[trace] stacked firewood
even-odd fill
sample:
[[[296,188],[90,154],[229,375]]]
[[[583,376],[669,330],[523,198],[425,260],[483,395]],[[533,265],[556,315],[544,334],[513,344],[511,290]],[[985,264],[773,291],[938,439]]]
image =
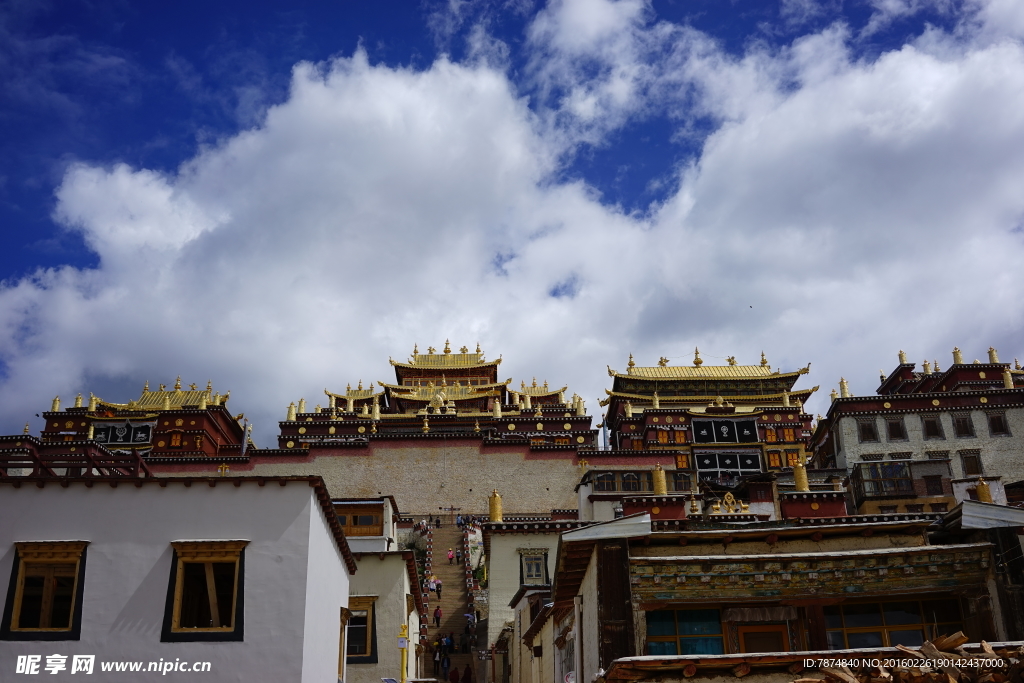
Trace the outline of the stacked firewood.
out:
[[[967,652],[962,646],[970,640],[961,631],[949,636],[943,636],[923,644],[919,649],[896,645],[898,653],[860,657],[851,653],[844,659],[828,661],[833,666],[822,666],[818,669],[829,683],[1023,683],[1022,674],[1024,667],[1024,647],[1017,649],[993,649],[986,641],[981,641],[981,652]],[[800,678],[793,683],[823,683],[819,678]],[[850,665],[835,666],[837,660]]]

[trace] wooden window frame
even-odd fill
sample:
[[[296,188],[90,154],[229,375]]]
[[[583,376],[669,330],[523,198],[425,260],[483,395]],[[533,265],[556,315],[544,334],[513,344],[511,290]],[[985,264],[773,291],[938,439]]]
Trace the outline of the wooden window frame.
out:
[[[704,639],[717,638],[721,639],[722,649],[723,654],[728,653],[729,646],[724,623],[722,619],[722,610],[718,607],[675,608],[669,607],[664,610],[656,610],[673,612],[674,635],[647,635],[644,645],[644,654],[648,656],[650,643],[655,642],[673,642],[676,647],[676,655],[655,655],[658,656],[680,656],[680,641],[684,639]],[[718,619],[719,629],[717,633],[697,634],[681,634],[679,627],[679,612],[704,611],[718,611]]]
[[[778,443],[778,435],[776,429],[773,427],[765,427],[765,443]]]
[[[976,431],[971,413],[955,413],[952,415],[954,434],[957,438],[976,438]],[[960,424],[961,419],[964,421],[963,425],[967,428],[964,433],[961,433]]]
[[[1009,437],[1011,434],[1008,421],[1005,413],[1001,412],[991,412],[986,414],[989,433],[989,437]],[[993,426],[993,420],[997,418],[1002,421],[1002,431],[996,431]]]
[[[782,468],[782,452],[777,450],[773,450],[766,453],[767,457],[768,467],[778,469]]]
[[[938,415],[921,416],[922,424],[922,435],[925,440],[944,440],[945,438],[941,417]],[[928,428],[927,426],[929,422],[933,423],[936,427],[937,434],[928,434]]]
[[[86,551],[89,541],[46,541],[42,542],[15,542],[16,550],[6,602],[0,628],[0,640],[17,641],[35,641],[80,640]],[[19,626],[24,590],[24,579],[29,574],[29,565],[66,565],[74,579],[71,600],[71,611],[68,627],[50,627],[23,628]],[[46,588],[41,611],[46,612]]]
[[[547,584],[547,555],[542,553],[523,553],[521,556],[521,562],[523,574],[523,583]],[[539,577],[530,573],[529,568],[531,564],[536,564],[539,569]]]
[[[161,642],[226,641],[244,641],[244,550],[250,541],[244,540],[226,540],[222,541],[172,541],[172,562]],[[206,564],[208,599],[216,604],[216,593],[214,588],[210,596],[210,587],[213,563],[233,563],[235,567],[234,585],[232,604],[231,626],[199,627],[179,627],[184,585],[184,569],[186,564]]]
[[[350,642],[346,643],[345,656],[349,664],[378,663],[378,651],[376,633],[376,613],[375,604],[380,596],[350,596],[348,609],[350,613],[349,626],[351,625],[351,618],[357,612],[366,612],[366,637],[364,642],[366,649],[366,654],[348,654],[347,648],[351,641],[352,634],[348,633]]]
[[[785,624],[749,624],[737,626],[737,637],[740,653],[747,654],[758,654],[746,651],[743,638],[746,633],[777,632],[782,634],[784,647],[783,652],[788,652],[792,651],[788,628]]]
[[[857,420],[857,434],[859,443],[879,443],[879,438],[877,424],[874,418]],[[870,428],[871,434],[865,434],[866,428]]]
[[[984,467],[979,449],[963,450],[958,452],[964,477],[980,476],[984,476]],[[968,464],[970,458],[976,465],[976,471],[968,472]]]
[[[784,438],[780,439],[786,443],[792,443],[796,442],[796,428],[790,427],[782,427],[783,437]]]
[[[925,603],[937,601],[936,599],[918,595],[899,599],[869,599],[847,602],[835,606],[842,610],[843,607],[864,604],[879,605],[881,623],[873,626],[826,626],[826,631],[834,632],[843,631],[844,646],[849,647],[848,634],[880,632],[883,640],[882,647],[892,647],[890,632],[912,630],[920,626],[924,640],[933,639],[939,635],[952,633],[963,628],[965,614],[964,605],[958,601],[957,605],[961,615],[959,621],[944,621],[940,622],[928,620],[925,608]],[[884,617],[884,604],[913,602],[917,603],[921,614],[921,621],[911,624],[887,624]],[[843,619],[845,625],[845,615]]]
[[[885,417],[887,441],[906,441],[908,438],[905,424],[902,417]]]

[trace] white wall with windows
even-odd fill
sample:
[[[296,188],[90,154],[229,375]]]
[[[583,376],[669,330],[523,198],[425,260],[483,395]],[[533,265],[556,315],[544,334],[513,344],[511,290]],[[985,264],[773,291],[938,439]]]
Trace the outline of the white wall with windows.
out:
[[[204,479],[116,482],[97,480],[90,487],[81,481],[48,481],[40,488],[33,482],[0,484],[0,599],[4,615],[4,631],[0,636],[0,666],[12,666],[0,678],[8,678],[19,655],[90,655],[97,657],[92,681],[124,680],[124,673],[103,673],[100,663],[110,661],[156,661],[210,662],[209,679],[317,681],[334,680],[338,664],[341,607],[347,606],[349,575],[343,555],[320,506],[316,490],[306,480],[263,483],[217,478],[212,486]],[[75,566],[69,597],[49,595],[50,629],[33,628],[41,601],[33,597],[31,574],[44,564]],[[34,554],[42,541],[85,544],[78,564],[72,564],[73,548],[56,548],[48,561]],[[67,610],[58,606],[70,599],[77,628],[61,628]]]

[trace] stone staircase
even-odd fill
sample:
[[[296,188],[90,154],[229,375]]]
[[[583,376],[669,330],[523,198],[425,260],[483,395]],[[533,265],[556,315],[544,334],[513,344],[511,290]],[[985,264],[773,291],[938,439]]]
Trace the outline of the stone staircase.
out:
[[[442,582],[441,599],[439,603],[434,593],[427,594],[429,625],[426,632],[428,645],[432,645],[434,641],[444,635],[453,633],[453,652],[450,656],[452,668],[458,668],[460,673],[460,683],[467,664],[474,670],[474,683],[480,683],[476,678],[477,662],[473,649],[467,654],[460,651],[461,637],[468,622],[466,615],[474,609],[469,589],[473,582],[465,534],[454,524],[446,524],[439,528],[431,529],[428,538],[426,574],[434,573]],[[461,548],[463,552],[461,565],[456,559],[450,566],[447,557],[448,548],[455,550]],[[434,626],[433,612],[438,603],[443,613],[440,628]],[[431,662],[424,662],[424,677],[433,677],[432,653]],[[439,671],[437,678],[442,678]]]

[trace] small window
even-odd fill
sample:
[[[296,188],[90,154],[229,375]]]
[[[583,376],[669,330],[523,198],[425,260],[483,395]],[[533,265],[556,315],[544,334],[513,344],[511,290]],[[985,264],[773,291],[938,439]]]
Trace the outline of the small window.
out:
[[[603,473],[596,476],[594,480],[594,491],[616,491],[616,482],[614,473]]]
[[[924,513],[924,504],[908,504],[904,507],[906,507],[906,512],[911,513]]]
[[[720,615],[720,611],[716,609],[695,609],[691,610],[666,610],[650,611],[646,613],[647,629],[647,653],[651,655],[673,655],[718,654],[724,653],[724,641]]]
[[[677,444],[686,444],[686,432],[682,430],[676,430],[673,432],[674,436],[674,442]]]
[[[781,451],[769,451],[767,452],[769,467],[774,468],[781,468]]]
[[[988,415],[988,419],[990,435],[995,436],[1008,436],[1009,432],[1005,415],[1000,413],[992,413]]]
[[[170,447],[179,448],[182,446],[182,434],[179,432],[173,432],[170,436]]]
[[[898,505],[879,505],[879,512],[882,514],[892,514],[897,512]]]
[[[800,456],[799,451],[793,450],[786,450],[786,459],[787,467],[795,467],[799,460]]]
[[[635,473],[627,472],[622,474],[621,480],[622,484],[621,489],[623,491],[637,491],[641,490],[640,481],[639,476]]]
[[[690,476],[688,472],[675,471],[672,474],[675,491],[689,491],[691,484]]]
[[[663,430],[659,430],[657,433],[657,439],[660,444],[668,444],[669,442],[670,432]]]
[[[567,437],[556,437],[554,441],[555,445],[570,445],[570,439]]]
[[[948,511],[948,503],[933,503],[929,505],[932,512],[941,512],[943,513]]]
[[[523,555],[522,559],[524,583],[536,583],[534,584],[546,583],[545,576],[545,566],[546,564],[544,555]]]
[[[858,422],[858,435],[860,443],[871,442],[875,442],[879,441],[875,422],[872,420]]]
[[[350,617],[348,623],[346,652],[349,662],[356,663],[377,663],[377,652],[375,632],[375,608],[376,596],[351,596],[349,600]]]
[[[771,427],[765,427],[765,441],[769,443],[773,443],[777,442],[777,434],[775,429]]]
[[[980,456],[980,452],[961,452],[960,454],[964,476],[974,476],[982,474],[982,468]]]
[[[783,428],[783,441],[790,443],[796,441],[795,432],[795,428]]]
[[[975,433],[972,419],[969,414],[958,414],[953,416],[954,431],[957,437],[974,437]]]
[[[886,418],[887,438],[889,441],[900,440],[905,440],[907,438],[902,418]]]
[[[8,594],[13,593],[13,600],[7,603],[0,628],[0,640],[78,640],[81,627],[81,588],[84,576],[86,541],[68,542],[16,542],[16,555]]]
[[[928,476],[923,477],[924,482],[927,495],[944,495],[942,480],[942,477],[938,475]]]
[[[208,640],[237,641],[243,640],[242,617],[244,574],[243,550],[249,541],[172,541],[174,552],[169,589],[169,609],[166,615],[161,642],[179,642]]]
[[[631,445],[633,451],[639,451],[643,450],[643,442],[641,438],[633,437]]]
[[[933,417],[926,417],[922,418],[923,434],[925,439],[944,439],[941,422],[938,416]]]

